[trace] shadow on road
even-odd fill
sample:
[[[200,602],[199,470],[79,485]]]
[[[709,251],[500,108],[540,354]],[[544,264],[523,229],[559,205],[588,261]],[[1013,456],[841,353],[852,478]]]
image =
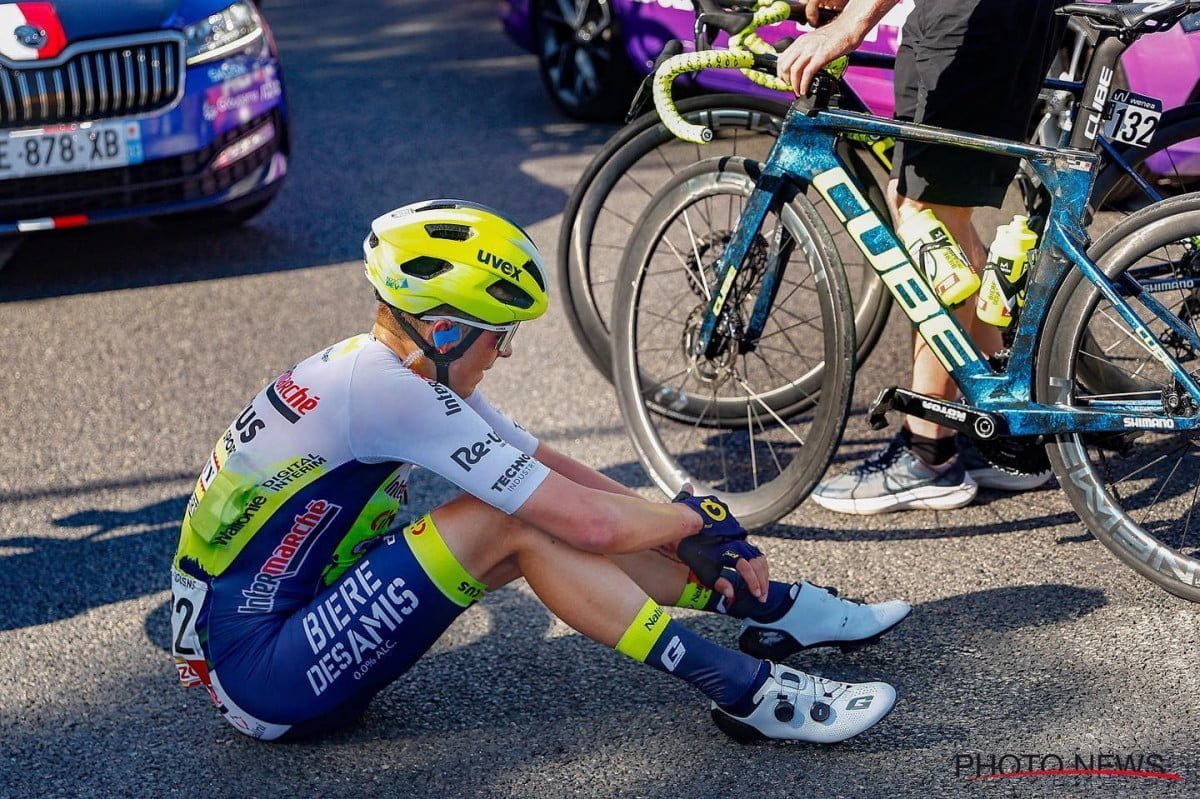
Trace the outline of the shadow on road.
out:
[[[566,191],[533,177],[523,167],[533,159],[578,153],[583,146],[604,142],[612,127],[569,124],[555,111],[543,92],[533,60],[503,35],[494,0],[457,0],[447,4],[412,0],[349,0],[323,14],[314,26],[315,3],[271,2],[265,11],[280,45],[291,115],[293,152],[288,181],[274,205],[246,228],[230,231],[164,229],[150,223],[133,223],[31,235],[0,274],[0,303],[81,293],[248,275],[338,263],[361,258],[361,242],[370,219],[401,204],[431,197],[462,197],[501,208],[526,225],[561,213]]]
[[[53,525],[64,528],[96,528],[80,538],[16,537],[0,540],[0,546],[17,550],[16,554],[0,555],[0,631],[11,630],[67,619],[97,607],[154,593],[170,587],[168,570],[187,496],[178,496],[129,511],[87,510],[54,520]]]

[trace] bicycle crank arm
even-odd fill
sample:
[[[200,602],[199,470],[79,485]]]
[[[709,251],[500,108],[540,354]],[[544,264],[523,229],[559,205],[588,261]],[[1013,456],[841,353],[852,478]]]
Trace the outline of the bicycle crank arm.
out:
[[[958,431],[980,440],[988,440],[1005,434],[1003,421],[994,415],[962,404],[938,399],[897,387],[890,387],[882,390],[868,410],[868,421],[873,429],[880,430],[889,424],[887,413],[892,411],[927,420]]]

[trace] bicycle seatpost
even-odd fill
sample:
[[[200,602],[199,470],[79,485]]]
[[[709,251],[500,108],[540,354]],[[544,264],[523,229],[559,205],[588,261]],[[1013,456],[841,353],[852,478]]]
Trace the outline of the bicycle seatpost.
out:
[[[1118,60],[1130,45],[1112,33],[1101,30],[1088,67],[1082,96],[1076,108],[1069,146],[1073,148],[1095,151],[1099,145],[1099,134],[1103,126],[1103,112],[1112,92]]]

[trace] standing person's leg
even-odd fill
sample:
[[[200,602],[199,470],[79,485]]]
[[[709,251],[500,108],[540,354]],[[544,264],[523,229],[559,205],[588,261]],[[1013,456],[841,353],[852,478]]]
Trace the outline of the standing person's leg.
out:
[[[812,491],[812,500],[823,507],[840,513],[871,514],[914,508],[947,510],[963,506],[973,501],[977,488],[957,461],[952,437],[942,437],[937,426],[909,429],[909,420],[884,449],[849,471],[823,481]],[[946,100],[947,93],[964,89],[962,81],[946,83],[938,78],[954,58],[972,4],[982,0],[928,0],[914,9],[906,22],[895,66],[896,119],[946,125],[930,113],[931,109],[946,109],[956,122],[961,109]],[[888,198],[897,225],[923,207],[962,206],[949,212],[952,235],[963,235],[970,255],[979,239],[971,229],[969,208],[978,202],[962,202],[976,183],[990,183],[990,166],[977,164],[978,153],[969,153],[965,159],[959,150],[900,140],[896,147],[893,180],[889,183]],[[914,347],[914,387],[924,393],[952,396],[956,389],[934,354],[917,338]],[[968,190],[963,196],[928,196],[930,190],[951,191],[965,182]],[[969,301],[959,313],[960,321],[974,311]],[[914,441],[913,430],[930,432]],[[946,127],[966,127],[950,123]]]
[[[938,23],[926,24],[927,37],[915,43],[920,53],[913,71],[917,82],[915,113],[917,121],[1007,139],[1024,140],[1040,84],[1066,24],[1052,12],[1063,0],[929,0],[924,10],[928,21],[931,13],[942,14]],[[988,250],[971,221],[976,207],[1000,207],[1019,165],[1016,159],[974,153],[969,150],[910,146],[898,158],[897,180],[890,197],[902,219],[928,207],[943,222],[964,251],[976,272],[983,272]],[[961,464],[968,478],[980,485],[1007,490],[1025,490],[1049,480],[1049,470],[1025,476],[994,468],[966,439],[932,421],[910,418],[905,421],[912,449],[929,465],[948,463],[962,448]],[[956,399],[960,392],[936,355],[919,336],[914,336],[913,391],[948,400]],[[955,316],[986,358],[1002,349],[1001,331],[976,317],[974,296],[954,312]]]
[[[904,219],[929,208],[943,223],[963,250],[972,268],[981,275],[986,262],[987,250],[972,221],[975,208],[924,202],[905,197],[897,193],[893,194],[897,219]],[[914,332],[913,374],[912,391],[952,401],[958,398],[959,389],[937,356],[923,339]],[[1000,329],[980,321],[975,311],[974,296],[954,311],[956,318],[985,356],[991,356],[1002,348]],[[905,424],[910,432],[925,439],[936,440],[952,437],[955,431],[928,420],[908,416]],[[944,462],[948,457],[925,459],[935,463]],[[894,181],[889,188],[896,186]]]
[[[1023,139],[1044,69],[1059,30],[1050,13],[1059,0],[923,0],[907,19],[895,69],[896,118],[1009,139]],[[819,505],[838,512],[866,514],[913,508],[950,509],[969,504],[977,491],[976,475],[987,486],[1019,491],[1047,481],[1050,472],[995,480],[997,471],[970,447],[959,457],[957,437],[936,423],[910,418],[884,450],[849,471],[818,484],[811,496]],[[971,224],[973,208],[1000,207],[1018,161],[967,149],[901,141],[896,148],[893,186],[889,192],[893,210],[900,218],[930,207],[964,248],[975,270],[981,269],[986,259],[985,247]],[[953,400],[958,390],[934,353],[918,337],[914,344],[914,391]],[[968,300],[955,315],[985,355],[999,349],[1000,332],[976,319],[973,300]]]

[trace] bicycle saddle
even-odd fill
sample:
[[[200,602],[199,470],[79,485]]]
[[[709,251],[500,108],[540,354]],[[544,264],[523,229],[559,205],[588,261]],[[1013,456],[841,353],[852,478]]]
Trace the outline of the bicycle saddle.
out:
[[[1115,2],[1108,4],[1086,3],[1070,3],[1058,9],[1054,13],[1063,16],[1072,16],[1086,19],[1097,29],[1116,32],[1150,32],[1168,29],[1190,12],[1200,10],[1200,3],[1195,0],[1160,0],[1156,2]]]

